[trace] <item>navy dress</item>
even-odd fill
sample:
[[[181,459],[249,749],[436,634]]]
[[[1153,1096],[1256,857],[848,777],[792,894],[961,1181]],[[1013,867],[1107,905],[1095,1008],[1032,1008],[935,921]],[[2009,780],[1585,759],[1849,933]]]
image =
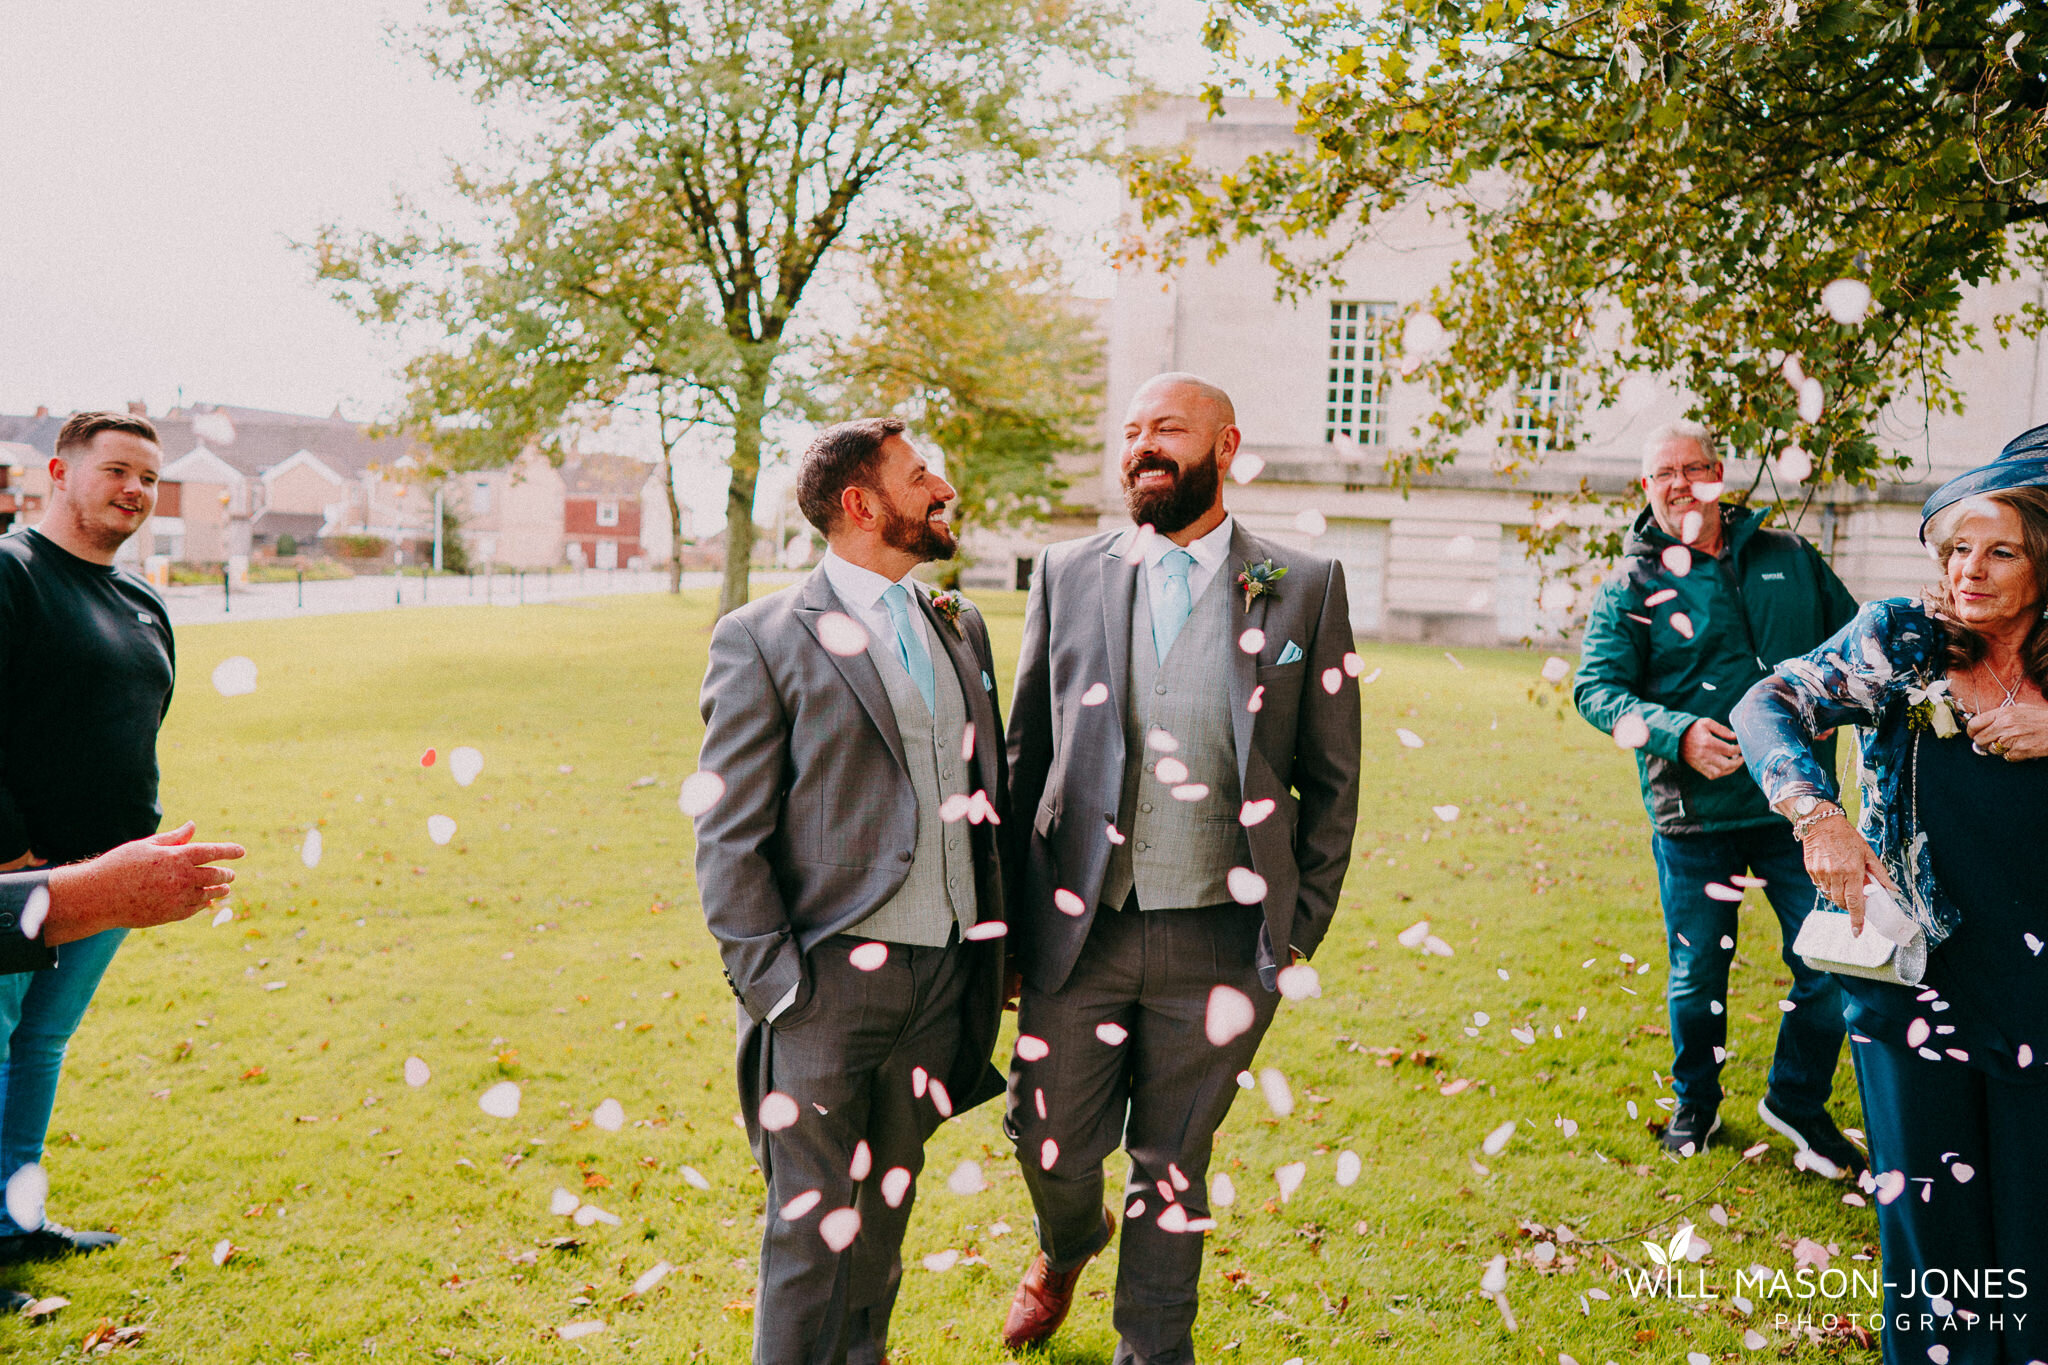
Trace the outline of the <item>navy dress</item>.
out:
[[[1946,1345],[1951,1365],[1996,1365],[2048,1358],[2048,1165],[2039,1158],[2048,1122],[2048,761],[2014,762],[1975,752],[1965,735],[1943,740],[1922,732],[1913,749],[1910,798],[1916,829],[1926,837],[1936,880],[1961,917],[1957,928],[1931,952],[1923,987],[1907,988],[1844,976],[1847,1013],[1871,1145],[1886,1289],[1885,1361],[1923,1363],[1931,1346]]]

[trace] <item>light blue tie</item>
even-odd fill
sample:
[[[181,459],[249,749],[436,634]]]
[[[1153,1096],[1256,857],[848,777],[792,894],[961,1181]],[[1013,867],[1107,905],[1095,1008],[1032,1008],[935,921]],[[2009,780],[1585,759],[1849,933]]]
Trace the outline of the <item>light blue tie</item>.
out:
[[[1193,556],[1184,549],[1176,548],[1165,555],[1159,563],[1165,574],[1159,609],[1153,620],[1153,633],[1158,661],[1163,664],[1175,640],[1191,614],[1192,606],[1188,575],[1194,564]]]
[[[886,589],[882,599],[886,605],[896,634],[900,658],[930,710],[935,714],[936,704],[936,687],[933,661],[921,636],[914,630],[910,616],[908,591],[900,582]]]

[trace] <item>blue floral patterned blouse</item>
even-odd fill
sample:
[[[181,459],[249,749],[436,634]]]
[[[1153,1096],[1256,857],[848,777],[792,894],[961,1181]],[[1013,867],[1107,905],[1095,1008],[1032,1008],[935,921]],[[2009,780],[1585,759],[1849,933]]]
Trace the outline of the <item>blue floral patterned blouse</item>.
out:
[[[1906,900],[1900,907],[1925,929],[1929,946],[1941,943],[1959,923],[1961,915],[1936,884],[1925,833],[1913,827],[1912,793],[1906,790],[1915,731],[1907,718],[1908,707],[1925,699],[1925,689],[1942,676],[1943,632],[1920,604],[1903,598],[1868,603],[1835,635],[1808,654],[1785,661],[1748,691],[1730,718],[1752,776],[1774,806],[1804,794],[1837,801],[1837,779],[1814,759],[1808,748],[1815,733],[1845,724],[1860,727],[1859,779],[1863,800],[1859,830],[1883,861]]]

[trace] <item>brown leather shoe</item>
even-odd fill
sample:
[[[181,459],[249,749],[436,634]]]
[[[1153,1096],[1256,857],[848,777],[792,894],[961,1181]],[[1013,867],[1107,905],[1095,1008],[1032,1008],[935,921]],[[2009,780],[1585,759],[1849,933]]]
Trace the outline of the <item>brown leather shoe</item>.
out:
[[[1067,1317],[1078,1281],[1086,1263],[1064,1273],[1051,1272],[1045,1253],[1039,1249],[1035,1254],[1016,1290],[1004,1324],[1003,1341],[1006,1348],[1013,1350],[1042,1343],[1054,1334]],[[1105,1207],[1104,1214],[1110,1241],[1115,1237],[1116,1217]]]

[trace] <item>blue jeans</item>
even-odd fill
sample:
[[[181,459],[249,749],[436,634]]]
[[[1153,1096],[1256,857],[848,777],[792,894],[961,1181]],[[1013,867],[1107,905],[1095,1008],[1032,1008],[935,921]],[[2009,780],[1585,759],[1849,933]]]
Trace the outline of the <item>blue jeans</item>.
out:
[[[1843,997],[1832,976],[1810,969],[1791,947],[1817,896],[1788,823],[1776,823],[1710,834],[1652,835],[1670,960],[1669,1013],[1674,1050],[1673,1089],[1681,1104],[1717,1108],[1722,1098],[1719,1054],[1727,1038],[1726,994],[1738,923],[1738,903],[1709,898],[1704,887],[1747,873],[1765,879],[1764,892],[1780,923],[1783,957],[1794,979],[1788,996],[1795,1008],[1782,1015],[1768,1086],[1773,1109],[1784,1115],[1812,1116],[1825,1110],[1845,1033]]]
[[[21,1167],[40,1160],[55,1101],[59,1075],[69,1040],[78,1027],[104,972],[129,931],[117,928],[59,947],[59,966],[46,971],[0,976],[0,1184]],[[0,1237],[24,1231],[0,1209]]]

